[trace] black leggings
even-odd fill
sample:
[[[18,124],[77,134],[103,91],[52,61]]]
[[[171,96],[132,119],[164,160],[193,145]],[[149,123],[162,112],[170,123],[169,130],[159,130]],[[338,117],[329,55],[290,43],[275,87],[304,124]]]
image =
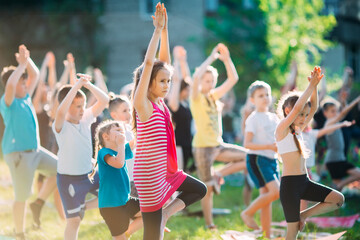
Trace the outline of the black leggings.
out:
[[[177,190],[181,193],[176,197],[181,200],[185,203],[186,207],[197,201],[198,201],[204,197],[207,191],[205,184],[198,180],[188,175],[184,181]],[[162,207],[158,210],[153,212],[142,212],[142,216],[144,228],[143,240],[156,240],[160,239],[160,229],[162,218]]]
[[[280,192],[280,198],[284,213],[286,222],[298,222],[300,219],[300,199],[311,201],[318,202],[323,202],[327,196],[332,190],[331,188],[325,186],[310,180],[306,174],[302,175],[290,175],[281,177]]]

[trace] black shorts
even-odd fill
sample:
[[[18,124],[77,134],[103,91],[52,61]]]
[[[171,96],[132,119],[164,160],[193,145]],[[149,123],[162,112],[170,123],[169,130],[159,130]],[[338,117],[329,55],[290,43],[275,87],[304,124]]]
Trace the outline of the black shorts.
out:
[[[117,207],[101,208],[99,209],[100,213],[108,227],[110,231],[112,236],[117,236],[122,234],[126,232],[128,228],[131,219],[135,218],[134,217],[140,210],[139,200],[134,198],[130,198],[128,202],[125,205]]]
[[[351,169],[354,169],[355,167],[354,165],[346,161],[338,161],[336,162],[332,162],[326,163],[326,166],[330,174],[332,179],[338,180],[343,179],[343,178],[348,176],[350,174],[346,173]]]
[[[308,177],[305,173],[304,175],[297,175],[285,176],[281,177],[280,190],[280,198],[284,213],[286,222],[298,222],[300,219],[300,199],[311,201],[318,202],[323,202],[327,196],[333,189],[312,181]]]

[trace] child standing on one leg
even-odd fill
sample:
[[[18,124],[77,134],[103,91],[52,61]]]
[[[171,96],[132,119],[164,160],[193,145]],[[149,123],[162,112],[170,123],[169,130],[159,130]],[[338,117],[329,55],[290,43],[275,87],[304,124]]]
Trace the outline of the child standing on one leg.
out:
[[[25,239],[24,229],[25,225],[25,204],[30,195],[35,171],[38,170],[43,174],[49,177],[44,183],[35,201],[31,204],[31,208],[35,227],[40,227],[40,214],[45,200],[56,187],[56,180],[55,176],[56,172],[57,159],[55,155],[40,146],[39,139],[38,123],[34,107],[32,103],[31,97],[37,84],[39,70],[30,58],[30,53],[24,45],[20,45],[18,54],[16,52],[17,67],[12,66],[4,68],[1,74],[5,87],[5,92],[0,101],[0,111],[3,118],[5,127],[2,142],[2,150],[4,155],[4,159],[10,170],[15,196],[15,201],[13,205],[13,217],[15,228],[16,239]],[[27,70],[27,75],[24,71]]]
[[[249,150],[246,161],[248,171],[252,180],[260,191],[260,195],[240,214],[242,218],[248,227],[255,229],[259,228],[253,218],[254,214],[261,209],[261,223],[262,229],[265,233],[266,237],[270,238],[270,231],[272,216],[272,202],[279,198],[279,189],[280,185],[279,178],[279,168],[277,160],[277,149],[275,141],[274,133],[279,120],[276,114],[269,111],[269,107],[272,103],[271,98],[271,89],[269,85],[262,81],[256,81],[249,86],[248,93],[250,100],[255,106],[255,110],[250,114],[245,123],[245,133],[244,146]]]
[[[59,90],[58,99],[60,104],[57,110],[55,120],[52,127],[59,147],[58,155],[59,159],[57,169],[57,183],[64,208],[66,216],[66,226],[64,236],[65,240],[72,239],[77,239],[80,223],[84,215],[85,209],[97,208],[98,202],[96,198],[85,203],[85,195],[90,192],[97,196],[97,192],[99,185],[98,175],[96,174],[93,183],[88,179],[88,175],[92,170],[92,144],[90,128],[96,117],[101,114],[104,109],[107,105],[109,100],[108,96],[94,85],[90,83],[91,77],[87,75],[79,74],[80,78],[73,86],[65,85]],[[92,107],[85,109],[86,101],[85,94],[80,90],[83,86],[96,96],[97,101]]]
[[[123,124],[112,120],[102,122],[97,128],[95,136],[97,155],[97,160],[99,176],[99,207],[100,213],[104,219],[114,239],[118,240],[127,239],[133,233],[142,227],[142,221],[140,213],[140,208],[138,199],[130,198],[130,183],[127,168],[127,160],[133,158],[133,154],[129,143],[125,143],[125,130]],[[130,225],[130,219],[133,220]]]
[[[306,218],[311,216],[325,213],[340,208],[344,201],[344,196],[337,191],[312,181],[308,177],[305,158],[307,157],[306,150],[302,141],[302,131],[313,117],[316,111],[318,105],[317,94],[317,86],[323,76],[319,67],[315,67],[308,79],[310,84],[302,95],[291,92],[280,99],[278,106],[278,115],[284,117],[276,128],[275,135],[278,151],[283,161],[283,173],[280,186],[280,197],[287,225],[286,240],[292,240],[296,239],[299,229],[301,231],[304,227]],[[301,212],[300,211],[300,199],[311,201],[320,202]],[[306,101],[311,95],[310,102]]]
[[[144,226],[144,232],[143,239],[152,240],[158,240],[163,238],[163,233],[166,222],[170,216],[202,198],[206,193],[206,188],[203,183],[179,170],[177,164],[176,148],[173,128],[170,117],[169,111],[164,103],[163,99],[167,94],[170,88],[171,68],[168,64],[170,60],[168,44],[167,23],[166,9],[158,3],[153,21],[155,29],[147,50],[143,64],[135,70],[133,96],[133,104],[134,108],[133,117],[133,121],[136,132],[137,142],[137,146],[135,155],[134,180],[139,195],[140,205]],[[163,206],[175,191],[181,192],[164,210]],[[154,59],[156,54],[161,34],[160,61]]]
[[[360,169],[352,164],[353,163],[348,162],[344,152],[345,147],[345,143],[343,134],[341,129],[337,129],[331,134],[326,135],[327,151],[325,156],[325,160],[326,166],[335,185],[335,188],[341,191],[342,188],[348,184],[355,181],[360,180]],[[325,127],[339,122],[348,114],[350,110],[356,106],[360,101],[360,95],[348,105],[346,106],[339,113],[339,105],[337,101],[323,101],[322,106],[323,112],[326,119]]]

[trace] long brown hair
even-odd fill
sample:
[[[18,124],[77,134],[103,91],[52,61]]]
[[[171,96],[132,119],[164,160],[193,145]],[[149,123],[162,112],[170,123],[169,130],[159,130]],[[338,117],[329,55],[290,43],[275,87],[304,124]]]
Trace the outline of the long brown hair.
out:
[[[150,78],[149,86],[147,87],[150,87],[157,75],[160,70],[164,69],[169,70],[170,73],[172,73],[172,67],[166,63],[156,59],[154,62]],[[132,90],[131,96],[131,100],[133,107],[134,95],[139,84],[140,80],[144,67],[144,63],[135,69],[135,70],[133,74],[133,78],[134,86]],[[136,135],[137,129],[136,116],[136,112],[133,108],[132,115],[132,120],[133,130]]]
[[[105,120],[98,125],[95,131],[95,158],[96,162],[91,173],[88,176],[91,181],[92,181],[96,171],[95,169],[96,169],[98,163],[97,159],[98,153],[101,148],[105,147],[104,143],[103,134],[105,133],[109,134],[112,127],[114,126],[116,127],[120,127],[120,123],[116,121],[112,120]]]
[[[301,93],[299,92],[291,91],[293,92],[289,92],[282,97],[279,102],[277,112],[280,118],[281,117],[286,118],[287,115],[285,111],[286,107],[290,107],[292,110],[295,105],[297,101],[300,97]],[[298,152],[305,158],[307,158],[309,154],[308,151],[304,145],[302,141],[299,140],[296,136],[296,132],[292,124],[289,127],[295,143],[298,149]],[[311,104],[309,101],[304,105],[308,105],[311,108]]]

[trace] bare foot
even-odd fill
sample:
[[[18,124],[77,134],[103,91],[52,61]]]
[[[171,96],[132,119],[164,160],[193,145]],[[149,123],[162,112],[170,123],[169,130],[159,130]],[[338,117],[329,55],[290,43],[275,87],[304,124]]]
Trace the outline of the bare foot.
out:
[[[260,229],[259,227],[254,220],[253,217],[252,217],[248,215],[243,211],[241,214],[241,217],[244,222],[248,227],[256,230]]]

